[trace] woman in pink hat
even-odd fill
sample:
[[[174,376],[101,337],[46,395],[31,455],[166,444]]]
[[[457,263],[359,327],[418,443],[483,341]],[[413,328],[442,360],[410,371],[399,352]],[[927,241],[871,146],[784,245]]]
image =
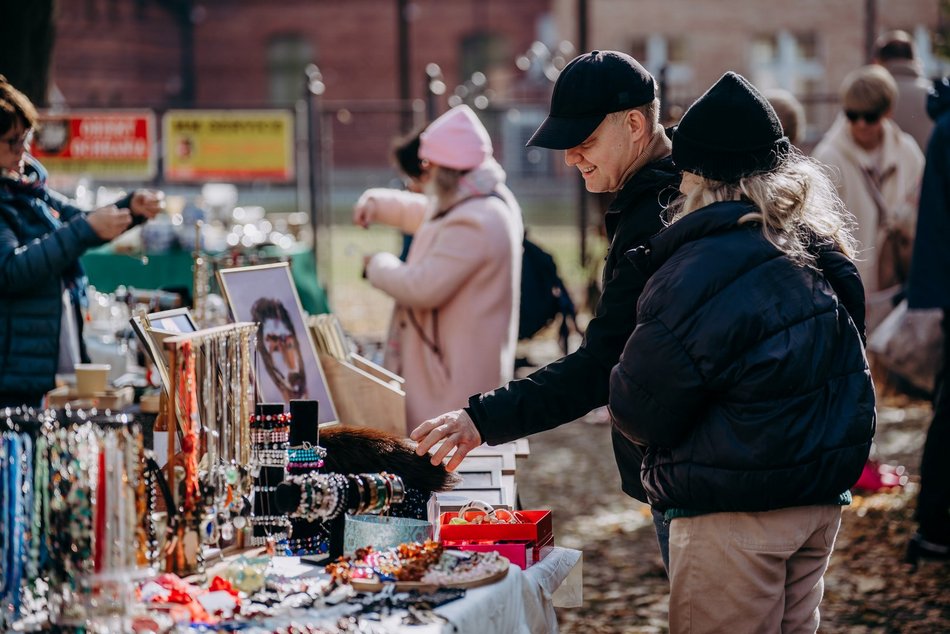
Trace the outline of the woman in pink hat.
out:
[[[431,416],[465,406],[469,395],[495,388],[511,379],[517,340],[523,228],[520,206],[505,184],[505,172],[492,157],[492,143],[486,130],[469,106],[455,107],[434,121],[421,135],[419,152],[426,174],[423,195],[388,189],[370,189],[361,196],[354,209],[354,222],[365,227],[378,222],[415,235],[405,263],[389,252],[366,257],[365,276],[373,286],[393,297],[396,302],[386,348],[384,365],[406,379],[407,433]]]

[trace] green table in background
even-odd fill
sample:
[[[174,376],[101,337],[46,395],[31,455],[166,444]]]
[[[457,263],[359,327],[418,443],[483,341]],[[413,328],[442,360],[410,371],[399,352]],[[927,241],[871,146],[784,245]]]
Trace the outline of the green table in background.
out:
[[[147,255],[147,263],[143,263],[142,256],[112,252],[111,246],[107,245],[87,252],[81,259],[91,285],[101,292],[112,292],[120,285],[146,290],[186,287],[192,293],[193,287],[192,256],[190,252],[179,250]],[[261,253],[265,258],[286,257],[290,263],[291,272],[304,310],[311,314],[330,313],[325,291],[318,282],[315,258],[311,249],[303,248],[285,251],[278,248],[265,247]]]

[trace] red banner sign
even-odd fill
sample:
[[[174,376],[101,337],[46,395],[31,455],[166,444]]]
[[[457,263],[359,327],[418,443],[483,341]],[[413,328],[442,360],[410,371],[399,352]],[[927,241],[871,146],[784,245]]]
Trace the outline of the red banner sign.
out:
[[[155,176],[155,127],[153,114],[148,111],[120,111],[116,112],[73,112],[65,114],[44,113],[30,151],[54,174],[71,174],[88,176],[101,180],[149,180]]]

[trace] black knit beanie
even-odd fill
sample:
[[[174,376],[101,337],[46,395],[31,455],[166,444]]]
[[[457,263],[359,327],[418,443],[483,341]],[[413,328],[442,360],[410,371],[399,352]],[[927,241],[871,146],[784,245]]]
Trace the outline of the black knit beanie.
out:
[[[745,176],[772,171],[784,161],[790,149],[790,143],[772,106],[744,77],[730,71],[723,75],[707,92],[694,102],[686,112],[674,132],[672,142],[672,158],[678,168],[714,180],[730,183],[735,183]]]

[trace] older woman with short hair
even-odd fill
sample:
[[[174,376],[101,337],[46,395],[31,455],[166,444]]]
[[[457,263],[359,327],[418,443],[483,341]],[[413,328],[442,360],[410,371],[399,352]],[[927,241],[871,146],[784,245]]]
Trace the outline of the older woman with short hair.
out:
[[[860,251],[856,261],[868,294],[907,280],[893,278],[893,253],[881,252],[889,228],[897,228],[913,238],[917,203],[924,162],[923,156],[914,139],[898,127],[891,118],[897,95],[897,87],[891,75],[883,67],[872,65],[860,68],[847,75],[841,86],[842,112],[813,152],[814,158],[829,166],[839,194],[856,221],[855,236]],[[875,314],[870,314],[868,327],[872,330],[879,322]],[[908,261],[897,265],[909,264],[909,242],[906,253],[900,255]]]

